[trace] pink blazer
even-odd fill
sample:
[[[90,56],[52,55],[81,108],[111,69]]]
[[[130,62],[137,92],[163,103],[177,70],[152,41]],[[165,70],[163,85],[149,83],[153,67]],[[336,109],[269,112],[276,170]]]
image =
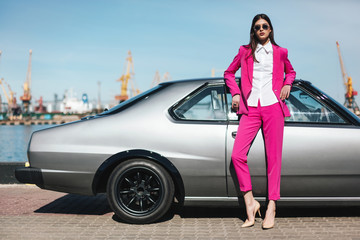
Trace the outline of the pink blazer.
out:
[[[239,94],[240,96],[240,105],[237,114],[247,114],[248,112],[247,100],[250,94],[252,88],[253,72],[253,68],[254,62],[253,58],[251,54],[251,48],[248,44],[243,46],[241,46],[238,53],[228,68],[224,73],[225,84],[229,87],[232,96]],[[296,74],[288,58],[288,53],[287,49],[277,46],[273,45],[273,72],[272,89],[280,104],[283,111],[285,117],[290,117],[290,112],[286,105],[284,101],[280,100],[280,92],[283,86],[288,85],[292,86],[292,84],[295,78]],[[240,89],[235,80],[235,74],[241,66],[241,80]],[[284,77],[284,72],[285,74],[285,80]]]

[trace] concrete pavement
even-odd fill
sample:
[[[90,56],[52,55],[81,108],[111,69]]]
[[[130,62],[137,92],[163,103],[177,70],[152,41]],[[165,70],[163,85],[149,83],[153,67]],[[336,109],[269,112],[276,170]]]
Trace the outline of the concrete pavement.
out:
[[[108,204],[105,195],[99,195],[95,197],[80,196],[43,190],[33,186],[17,184],[0,185],[0,239],[118,239],[228,239],[343,239],[360,240],[360,207],[342,208],[278,208],[277,213],[276,225],[274,229],[263,231],[261,227],[261,221],[259,217],[254,227],[245,229],[240,228],[245,217],[243,209],[237,208],[205,208],[199,207],[193,208],[187,207],[180,210],[176,210],[157,223],[145,225],[133,225],[124,223],[115,217]],[[262,209],[263,214],[266,209]]]

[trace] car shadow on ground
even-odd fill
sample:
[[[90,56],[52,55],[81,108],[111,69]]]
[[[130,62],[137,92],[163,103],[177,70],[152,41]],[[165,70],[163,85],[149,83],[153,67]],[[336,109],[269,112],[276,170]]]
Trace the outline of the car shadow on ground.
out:
[[[112,211],[107,201],[105,194],[100,194],[96,196],[85,196],[73,194],[68,194],[55,200],[49,203],[34,211],[36,213],[47,213],[70,214],[74,214],[95,215],[102,215],[113,212]]]
[[[68,194],[47,204],[36,210],[35,213],[47,213],[68,214],[91,215],[103,215],[113,213],[107,201],[105,194],[100,194],[96,196],[84,196],[72,194]],[[162,222],[171,220],[175,215],[179,215],[182,218],[238,218],[242,220],[246,219],[244,208],[236,207],[181,207],[174,205],[168,213],[157,222]],[[360,207],[278,207],[277,212],[277,218],[310,217],[349,217],[360,216]],[[123,222],[114,215],[113,217],[114,221]],[[261,208],[262,215],[265,215],[265,207]]]

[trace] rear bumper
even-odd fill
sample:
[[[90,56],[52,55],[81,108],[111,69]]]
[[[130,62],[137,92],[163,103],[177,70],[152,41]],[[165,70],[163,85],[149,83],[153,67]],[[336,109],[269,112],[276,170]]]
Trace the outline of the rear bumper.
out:
[[[18,181],[22,183],[32,184],[36,184],[38,187],[43,188],[44,184],[41,169],[38,168],[26,167],[15,168],[15,176]]]

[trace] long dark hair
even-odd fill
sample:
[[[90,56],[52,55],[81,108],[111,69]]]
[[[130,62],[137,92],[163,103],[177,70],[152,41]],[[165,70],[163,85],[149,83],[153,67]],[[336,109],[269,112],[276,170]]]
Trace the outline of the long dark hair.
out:
[[[249,44],[252,51],[251,50],[251,54],[255,62],[258,62],[256,58],[255,57],[255,52],[257,45],[259,42],[259,41],[256,36],[254,28],[255,24],[259,19],[263,19],[267,21],[270,27],[271,31],[269,35],[270,40],[272,44],[278,46],[274,39],[274,31],[270,18],[265,14],[258,14],[253,18],[252,23],[250,30],[250,40]]]

